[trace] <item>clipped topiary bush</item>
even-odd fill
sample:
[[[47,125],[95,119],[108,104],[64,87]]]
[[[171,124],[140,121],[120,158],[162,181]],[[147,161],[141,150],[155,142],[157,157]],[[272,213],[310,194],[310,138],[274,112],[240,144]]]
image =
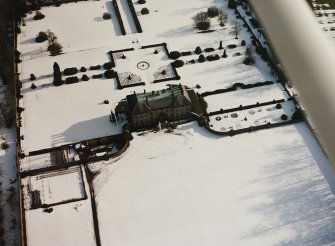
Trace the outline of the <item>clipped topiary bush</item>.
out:
[[[44,18],[45,18],[45,14],[44,16],[40,11],[36,11],[35,14],[36,15],[32,18],[35,20],[40,20]]]
[[[36,42],[41,43],[49,39],[48,38],[48,37],[46,33],[42,31],[41,32],[40,31],[35,39]]]
[[[173,51],[169,53],[169,58],[172,59],[176,60],[176,59],[180,58],[181,54],[181,53],[177,51]]]
[[[176,60],[172,63],[175,68],[179,68],[183,66],[184,65],[184,61],[180,60]]]
[[[32,81],[36,80],[36,78],[34,74],[32,74],[34,73],[30,74],[30,80]]]
[[[36,89],[36,86],[33,82],[31,85],[31,89]]]
[[[54,62],[53,66],[54,74],[54,79],[53,84],[56,86],[61,86],[64,82],[61,77],[60,67],[59,66],[57,62]]]
[[[88,81],[89,79],[89,77],[85,74],[83,74],[81,79],[83,80],[81,81]]]
[[[201,30],[205,30],[209,29],[210,25],[210,20],[207,12],[198,12],[193,18],[194,22],[194,26],[198,29]]]
[[[181,56],[187,56],[192,55],[192,52],[191,51],[187,51],[185,52],[181,52]]]
[[[141,13],[143,15],[149,14],[149,10],[146,8],[142,8]]]
[[[115,78],[117,73],[113,70],[108,70],[104,72],[104,75],[106,79],[108,79]]]
[[[296,108],[296,109],[292,116],[292,120],[302,120],[304,117],[302,111],[300,109]]]
[[[217,49],[222,50],[223,48],[223,46],[222,41],[220,41],[219,48]]]
[[[277,104],[276,105],[276,109],[281,109],[282,107],[283,106],[279,103]]]
[[[197,46],[195,50],[195,54],[200,55],[202,52],[201,48],[198,46]]]
[[[196,28],[200,30],[208,30],[210,26],[210,21],[202,21],[204,22],[199,22],[196,24]]]
[[[108,70],[113,68],[113,63],[111,62],[106,62],[108,63],[104,63],[103,66],[104,69]]]
[[[1,149],[4,150],[8,149],[9,148],[9,144],[5,142],[4,141],[1,145]]]
[[[252,65],[256,62],[250,57],[246,57],[243,62],[245,65]]]
[[[103,76],[103,74],[97,74],[92,76],[93,79],[102,78]]]
[[[213,61],[221,59],[220,58],[220,56],[216,54],[217,55],[209,55],[205,58],[209,61]]]
[[[288,117],[286,114],[282,114],[281,117],[282,120],[285,121],[289,118]]]
[[[107,13],[103,13],[102,19],[103,18],[105,20],[111,19],[111,14]]]
[[[204,51],[207,52],[212,52],[216,50],[213,48],[205,48]]]
[[[94,66],[90,66],[90,70],[99,70],[101,67],[101,65],[98,65]]]
[[[246,46],[246,44],[245,40],[242,40],[241,42],[241,46]]]
[[[66,78],[65,83],[68,84],[78,83],[79,81],[78,77],[77,76],[74,76]]]
[[[73,75],[78,73],[78,69],[76,67],[73,67],[69,68],[65,68],[63,72],[63,74],[68,76],[69,75]]]
[[[217,16],[218,16],[219,12],[219,9],[216,7],[209,7],[207,11],[208,17],[213,18]]]
[[[52,44],[49,45],[47,50],[50,52],[51,56],[55,56],[61,54],[62,50],[62,46],[59,43],[55,42],[56,43]]]
[[[235,44],[231,44],[227,46],[227,48],[232,49],[236,48],[238,46]]]
[[[229,8],[232,9],[236,9],[237,5],[237,4],[236,0],[229,0],[228,5]]]
[[[80,72],[86,72],[88,70],[84,67],[81,67],[80,70]]]
[[[198,59],[199,62],[202,63],[206,61],[206,59],[204,55],[202,54],[201,54]]]

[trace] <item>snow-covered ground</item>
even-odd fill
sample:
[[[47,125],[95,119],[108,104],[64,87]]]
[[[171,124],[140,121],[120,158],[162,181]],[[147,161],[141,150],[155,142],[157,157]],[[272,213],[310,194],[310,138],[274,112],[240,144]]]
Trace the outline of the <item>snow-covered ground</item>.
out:
[[[210,124],[211,128],[217,131],[221,132],[225,132],[231,130],[246,128],[253,126],[264,125],[270,123],[277,123],[282,122],[287,120],[281,120],[281,116],[285,114],[290,120],[295,110],[294,105],[289,101],[285,101],[287,102],[280,103],[281,108],[275,108],[279,104],[274,104],[266,106],[260,107],[256,107],[251,109],[241,110],[234,112],[215,115],[210,117]]]
[[[321,1],[317,0],[313,0],[313,9],[319,23],[321,24],[322,28],[325,32],[325,33],[330,41],[331,40],[334,45],[335,45],[335,12],[334,5],[335,7],[334,1],[331,6],[329,3],[324,3]]]
[[[179,127],[171,133],[165,132],[135,134],[126,152],[118,158],[89,165],[95,168],[93,185],[95,190],[101,245],[322,245],[334,243],[335,215],[335,179],[334,172],[308,127],[303,123],[224,138],[212,135],[195,123],[190,123]],[[118,1],[127,32],[125,36],[121,35],[111,2],[102,0],[64,4],[59,7],[49,7],[40,9],[46,18],[34,22],[32,13],[27,16],[18,41],[22,59],[19,69],[22,85],[20,106],[24,107],[21,134],[25,135],[21,145],[26,154],[32,151],[114,134],[121,132],[122,124],[112,125],[109,120],[109,114],[126,95],[136,92],[159,90],[172,83],[181,83],[200,93],[227,88],[236,83],[252,84],[257,82],[276,81],[268,66],[255,53],[251,46],[256,64],[249,67],[243,64],[245,50],[250,44],[250,34],[243,28],[237,40],[229,32],[231,28],[230,21],[235,20],[235,13],[227,8],[227,1],[203,0],[162,0],[148,1],[143,6],[133,1],[144,33],[135,33],[126,6]],[[136,65],[144,56],[141,46],[166,42],[169,50],[192,51],[199,45],[202,49],[211,47],[217,49],[212,54],[222,54],[223,50],[217,50],[221,40],[224,48],[231,44],[237,44],[236,49],[227,49],[228,58],[222,58],[217,61],[189,64],[177,69],[182,80],[176,82],[170,81],[118,90],[115,79],[93,79],[92,75],[104,73],[104,69],[77,73],[78,78],[87,73],[90,81],[57,87],[53,86],[53,63],[57,62],[62,70],[67,67],[88,68],[94,65],[102,65],[109,61],[108,51],[129,48],[136,49],[126,60],[116,62],[116,71],[138,73],[148,79],[153,76],[137,70]],[[25,210],[28,245],[94,245],[96,240],[93,224],[91,198],[85,200],[54,206],[52,212],[41,209]],[[270,85],[205,97],[210,111],[288,98],[280,84]],[[89,194],[86,174],[81,181],[75,172],[65,177],[24,178],[25,188],[37,187],[54,202],[82,196],[81,182],[85,183],[86,194]],[[228,13],[229,22],[221,28],[213,18],[212,33],[200,33],[192,27],[194,15],[214,5]],[[63,47],[63,54],[55,57],[49,56],[46,43],[35,43],[34,38],[38,32],[48,29],[55,33]],[[282,110],[265,110],[260,114],[254,114],[254,121],[262,119],[277,119],[282,112],[290,111],[295,105],[288,100]],[[23,158],[25,169],[50,166],[49,156]],[[160,61],[149,60],[154,70],[167,63],[166,57],[158,56]],[[194,55],[179,58],[184,61],[195,60],[199,57]],[[112,20],[102,20],[104,11],[112,14]],[[144,16],[138,12],[145,6],[151,12]],[[35,81],[28,80],[31,72],[37,77]],[[241,46],[241,40],[246,40],[247,46]],[[37,89],[31,89],[32,82],[36,85]],[[232,56],[239,51],[242,56]],[[24,201],[29,202],[27,192]],[[202,88],[196,89],[198,83]]]
[[[96,177],[94,185],[99,188],[97,192],[98,210],[102,245],[245,245],[332,245],[335,241],[335,220],[334,174],[311,133],[304,123],[225,138],[216,137],[197,127],[195,122],[181,127],[173,133],[149,133],[144,136],[136,136],[132,143],[129,151],[117,163],[105,166],[104,175]]]
[[[288,99],[287,93],[284,90],[280,84],[272,84],[274,85],[269,85],[247,89],[243,89],[231,92],[228,92],[220,94],[213,95],[205,97],[205,99],[208,104],[207,112],[211,112],[216,111],[221,109],[227,109],[239,107],[240,105],[244,106],[253,104],[266,102],[283,99]],[[243,98],[243,101],[240,99]]]

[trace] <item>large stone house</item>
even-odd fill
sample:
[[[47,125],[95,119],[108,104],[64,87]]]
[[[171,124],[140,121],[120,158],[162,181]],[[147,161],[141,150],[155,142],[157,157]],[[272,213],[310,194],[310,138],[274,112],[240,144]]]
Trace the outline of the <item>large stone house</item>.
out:
[[[138,129],[140,128],[149,127],[154,125],[161,121],[167,121],[171,122],[191,118],[192,102],[189,94],[195,91],[187,89],[184,85],[178,85],[171,85],[166,89],[158,91],[139,93],[135,93],[127,96],[125,101],[123,101],[123,110],[120,110],[120,106],[116,108],[116,112],[127,111],[128,117],[131,122],[133,127]]]

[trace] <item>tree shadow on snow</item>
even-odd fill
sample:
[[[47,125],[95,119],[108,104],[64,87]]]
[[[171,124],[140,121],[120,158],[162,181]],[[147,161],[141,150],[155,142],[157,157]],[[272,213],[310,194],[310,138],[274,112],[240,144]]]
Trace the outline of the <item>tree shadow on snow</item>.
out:
[[[271,153],[271,160],[258,171],[256,179],[241,186],[240,189],[253,186],[258,187],[258,191],[243,196],[239,198],[239,202],[248,204],[249,203],[256,204],[248,208],[249,213],[262,217],[262,221],[242,238],[246,240],[269,237],[281,234],[275,245],[291,245],[304,246],[327,245],[335,242],[335,212],[334,185],[334,173],[326,159],[320,154],[320,150],[314,140],[310,132],[304,122],[293,126],[281,128],[283,136],[287,136],[288,140],[283,144],[279,144],[272,147],[267,147],[267,152]],[[293,141],[289,138],[297,134],[297,130],[301,138]],[[331,190],[324,178],[328,180],[332,178]],[[266,202],[263,201],[266,196]],[[288,232],[283,235],[282,232]]]
[[[187,26],[189,25],[178,28],[169,30],[170,31],[163,32],[157,35],[159,37],[167,38],[170,37],[178,37],[187,35],[195,33],[194,32],[194,28],[191,26]]]

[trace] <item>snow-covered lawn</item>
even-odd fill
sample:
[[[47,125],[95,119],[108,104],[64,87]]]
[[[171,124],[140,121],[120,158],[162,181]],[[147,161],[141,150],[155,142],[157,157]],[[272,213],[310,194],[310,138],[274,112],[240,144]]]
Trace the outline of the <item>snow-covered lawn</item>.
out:
[[[276,108],[276,104],[261,107],[257,107],[250,109],[237,111],[235,112],[215,115],[210,117],[210,124],[211,128],[217,131],[221,132],[225,132],[231,130],[235,130],[252,126],[264,125],[268,123],[274,123],[285,122],[280,117],[285,114],[290,120],[295,110],[295,106],[289,100],[280,104],[282,108]]]
[[[286,99],[288,98],[287,93],[285,92],[280,84],[272,84],[274,85],[269,85],[247,89],[243,89],[214,95],[208,96],[204,98],[208,105],[207,112],[211,112],[216,111],[221,109],[228,109],[238,107],[241,105],[245,106],[252,104],[267,102],[275,100]]]
[[[50,205],[63,202],[63,203],[72,200],[77,200],[82,199],[86,197],[86,193],[84,184],[84,180],[82,178],[81,170],[78,168],[71,168],[64,171],[57,172],[53,172],[34,176],[24,179],[22,183],[27,186],[27,190],[32,191],[38,191],[40,194],[41,203],[46,205]],[[31,205],[29,201],[25,204],[26,209],[30,209]],[[24,195],[29,196],[29,193]]]
[[[197,127],[195,123],[183,126],[173,133],[149,133],[144,136],[136,136],[128,152],[116,163],[106,166],[102,174],[95,179],[94,185],[99,188],[97,192],[98,210],[102,245],[260,245],[328,245],[335,241],[335,220],[334,173],[308,129],[304,123],[225,138],[216,137]],[[331,181],[331,188],[327,182]]]
[[[113,90],[115,90],[114,80],[89,80],[91,81],[68,85],[64,85],[60,87],[51,87],[32,90],[24,94],[24,104],[25,108],[24,119],[24,125],[25,139],[23,145],[27,152],[64,144],[77,142],[83,140],[106,136],[116,134],[121,132],[121,125],[112,125],[108,118],[112,108],[110,104],[103,104],[104,100],[114,101]]]

